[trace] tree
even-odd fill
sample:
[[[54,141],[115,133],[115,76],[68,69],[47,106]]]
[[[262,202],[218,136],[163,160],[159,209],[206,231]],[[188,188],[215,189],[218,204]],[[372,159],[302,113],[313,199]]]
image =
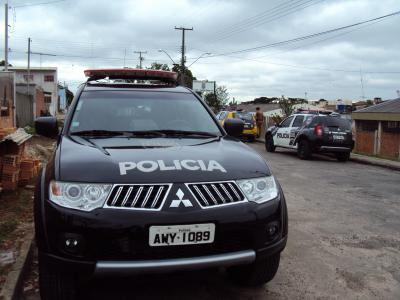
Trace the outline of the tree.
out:
[[[150,67],[146,68],[148,69],[159,70],[170,71],[170,69],[168,65],[167,64],[163,64],[155,62],[153,62]]]
[[[5,60],[1,60],[0,62],[0,66],[5,66]],[[11,67],[13,66],[9,63],[8,66]]]
[[[288,117],[290,115],[294,112],[294,106],[291,100],[286,99],[282,96],[281,100],[279,102],[279,108],[281,109],[284,116],[284,117]]]
[[[205,100],[208,105],[216,112],[218,112],[223,106],[227,105],[227,104],[229,100],[229,94],[227,90],[226,86],[220,86],[216,88],[216,95],[215,97],[214,93],[209,93],[205,95]]]
[[[185,67],[184,82],[184,86],[187,87],[192,88],[193,80],[196,80],[196,78],[189,69]],[[180,84],[181,80],[181,65],[175,64],[172,69],[173,72],[177,72],[178,74],[178,81]]]
[[[367,107],[370,106],[374,105],[373,101],[371,100],[366,100],[366,105]]]

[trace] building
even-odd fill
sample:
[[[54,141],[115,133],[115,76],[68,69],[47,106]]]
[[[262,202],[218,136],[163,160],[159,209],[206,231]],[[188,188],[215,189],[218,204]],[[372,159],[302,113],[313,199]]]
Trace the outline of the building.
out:
[[[49,115],[49,108],[50,104],[46,104],[44,99],[45,95],[43,89],[35,84],[29,84],[29,88],[27,84],[20,83],[16,85],[16,121],[17,127],[24,127],[28,125],[32,126],[35,118],[41,116]]]
[[[61,113],[65,113],[67,109],[71,103],[73,99],[73,93],[69,90],[67,86],[63,86],[59,84],[58,87],[58,111]]]
[[[14,101],[15,93],[15,76],[13,72],[0,72],[0,129],[11,128],[15,127],[15,108],[14,110],[15,105]]]
[[[48,110],[51,115],[56,116],[58,112],[57,110],[58,104],[58,100],[57,67],[36,67],[34,68],[30,68],[29,80],[29,84],[31,84],[39,87],[43,90],[44,96],[44,101]],[[27,68],[23,67],[9,67],[9,71],[14,71],[16,84],[28,84],[28,72]],[[33,109],[36,113],[36,103],[33,103],[34,108]],[[38,115],[34,116],[37,117]]]
[[[392,159],[400,159],[400,98],[392,100],[389,100],[376,105],[367,107],[353,112],[352,116],[355,123],[355,136],[356,142],[354,151],[362,154],[375,155]]]

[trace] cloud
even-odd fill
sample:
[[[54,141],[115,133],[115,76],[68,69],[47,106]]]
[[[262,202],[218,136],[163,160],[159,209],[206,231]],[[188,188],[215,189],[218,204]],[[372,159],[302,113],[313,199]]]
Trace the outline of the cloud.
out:
[[[246,1],[208,0],[202,1],[186,0],[116,1],[95,0],[75,1],[71,0],[53,4],[15,8],[16,16],[10,16],[11,33],[10,38],[10,61],[13,65],[26,66],[27,37],[32,37],[32,51],[53,54],[58,56],[32,55],[32,66],[58,66],[59,78],[75,88],[78,83],[85,80],[83,73],[84,68],[136,66],[139,62],[135,50],[146,50],[144,65],[149,65],[154,61],[171,64],[170,58],[156,50],[165,49],[177,63],[180,59],[181,31],[173,30],[175,26],[193,26],[194,30],[186,33],[186,44],[188,65],[204,52],[219,54],[273,43],[327,30],[387,14],[398,10],[398,0],[364,0],[266,1],[262,0]],[[192,67],[193,74],[199,79],[216,80],[218,85],[226,85],[231,96],[240,101],[262,96],[277,96],[282,94],[300,98],[306,91],[310,99],[324,98],[329,99],[345,98],[358,100],[361,96],[361,75],[364,82],[364,92],[366,97],[394,98],[400,86],[400,73],[376,73],[381,72],[400,72],[400,41],[397,36],[400,23],[399,15],[374,24],[292,44],[247,53],[199,59]],[[15,0],[15,5],[22,4],[23,0]]]

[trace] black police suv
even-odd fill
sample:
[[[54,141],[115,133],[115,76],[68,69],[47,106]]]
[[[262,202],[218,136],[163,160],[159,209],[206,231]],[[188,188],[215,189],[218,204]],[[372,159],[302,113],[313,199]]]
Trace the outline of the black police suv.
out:
[[[298,157],[302,159],[310,159],[313,153],[330,153],[335,155],[338,161],[346,161],[350,158],[350,154],[355,145],[352,136],[351,124],[349,120],[341,118],[339,114],[332,114],[328,115],[308,113],[297,113],[290,116],[275,126],[268,128],[265,135],[265,147],[268,152],[274,152],[277,147],[287,148],[297,150]]]
[[[177,73],[161,71],[129,69],[85,70],[89,80],[80,87],[69,109],[63,128],[59,133],[55,117],[41,117],[36,120],[36,130],[41,135],[57,138],[57,146],[52,157],[44,168],[39,179],[34,201],[36,238],[39,251],[40,293],[43,300],[74,299],[80,282],[100,276],[125,276],[213,267],[226,267],[233,280],[239,284],[260,285],[271,280],[277,271],[280,260],[280,252],[285,248],[288,232],[287,210],[282,189],[263,158],[234,137],[242,133],[244,123],[240,120],[227,120],[222,128],[202,99],[189,89],[175,85]]]

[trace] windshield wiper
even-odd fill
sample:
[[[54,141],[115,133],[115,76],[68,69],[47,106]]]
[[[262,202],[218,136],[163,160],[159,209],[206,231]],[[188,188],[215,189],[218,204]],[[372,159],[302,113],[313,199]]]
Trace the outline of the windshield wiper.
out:
[[[166,136],[180,136],[178,137],[185,136],[192,136],[211,137],[216,137],[220,136],[216,134],[215,133],[199,131],[195,131],[177,130],[167,129],[165,130],[157,130],[153,131],[161,134],[163,134]]]
[[[117,136],[124,135],[124,133],[123,131],[119,131],[101,130],[84,130],[80,131],[70,132],[70,135],[87,136]]]

